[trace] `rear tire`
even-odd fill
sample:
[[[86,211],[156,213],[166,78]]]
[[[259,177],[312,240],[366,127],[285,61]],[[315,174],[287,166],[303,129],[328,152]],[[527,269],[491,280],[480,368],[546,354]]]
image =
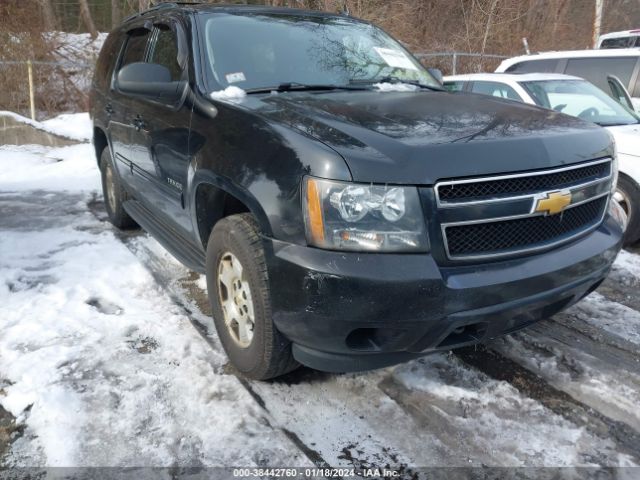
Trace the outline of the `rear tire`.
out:
[[[268,274],[259,226],[251,214],[243,213],[224,218],[216,224],[209,238],[206,255],[207,287],[215,324],[219,337],[232,365],[244,375],[253,379],[264,380],[280,376],[297,368],[298,364],[293,358],[290,341],[277,330],[272,319]]]
[[[100,169],[101,173],[103,194],[105,206],[110,222],[116,227],[120,229],[128,229],[137,227],[136,223],[128,214],[123,207],[124,202],[130,198],[122,186],[114,165],[109,148],[107,147],[103,149],[100,158]]]
[[[614,197],[620,204],[627,214],[628,218],[628,223],[624,238],[624,246],[630,246],[640,240],[640,186],[630,178],[622,174],[619,177],[615,196]]]

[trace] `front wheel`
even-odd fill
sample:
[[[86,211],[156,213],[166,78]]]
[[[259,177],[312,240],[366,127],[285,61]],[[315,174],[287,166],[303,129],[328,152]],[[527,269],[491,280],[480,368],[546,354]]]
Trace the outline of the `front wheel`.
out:
[[[291,344],[276,328],[272,321],[268,275],[258,224],[251,214],[244,213],[224,218],[216,224],[209,238],[207,246],[206,265],[207,287],[215,325],[222,344],[233,366],[249,378],[263,380],[279,376],[292,370],[299,366],[292,356]]]
[[[620,175],[619,177],[616,191],[614,195],[614,200],[617,201],[626,213],[628,218],[628,223],[624,238],[624,245],[628,246],[640,240],[640,186],[631,179],[624,175]]]

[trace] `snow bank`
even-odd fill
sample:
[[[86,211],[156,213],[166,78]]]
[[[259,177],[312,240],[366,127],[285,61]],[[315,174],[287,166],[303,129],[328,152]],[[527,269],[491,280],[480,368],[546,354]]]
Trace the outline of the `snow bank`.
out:
[[[4,116],[8,116],[18,121],[32,126],[40,130],[81,142],[87,142],[91,140],[93,127],[88,113],[64,114],[45,121],[35,121],[31,119],[9,111],[0,111],[0,115]]]
[[[40,128],[48,132],[63,136],[74,140],[90,142],[93,131],[93,124],[88,113],[76,113],[74,114],[63,114],[54,118],[40,122]]]

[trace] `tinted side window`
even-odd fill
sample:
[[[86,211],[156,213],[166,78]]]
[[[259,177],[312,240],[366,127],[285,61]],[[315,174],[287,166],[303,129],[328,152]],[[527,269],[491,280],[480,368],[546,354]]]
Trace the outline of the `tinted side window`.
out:
[[[94,84],[101,89],[106,89],[109,84],[109,75],[112,71],[113,66],[115,62],[121,46],[122,35],[115,33],[111,33],[107,38],[100,52],[94,74]]]
[[[496,82],[474,81],[471,91],[474,93],[488,95],[501,98],[505,98],[513,100],[521,101],[519,96],[511,86]]]
[[[558,64],[558,59],[545,59],[543,60],[530,60],[521,62],[511,66],[505,71],[512,73],[516,72],[519,73],[551,72],[555,72]]]
[[[620,57],[616,58],[589,58],[569,59],[565,73],[583,78],[594,84],[607,93],[609,90],[607,79],[607,75],[614,75],[618,77],[625,86],[629,86],[631,75],[638,59],[637,57]]]
[[[181,76],[182,70],[179,65],[177,60],[178,54],[177,40],[174,32],[167,27],[161,26],[159,29],[157,38],[149,61],[152,63],[160,64],[168,68],[171,73],[171,77],[173,81],[179,80]]]
[[[445,81],[444,86],[446,90],[454,92],[461,91],[464,89],[464,82],[457,81],[451,82],[446,82]]]
[[[624,48],[632,47],[635,39],[632,37],[624,37],[620,38],[614,38],[603,40],[599,48],[605,49]]]
[[[131,63],[140,62],[145,61],[145,55],[146,47],[150,32],[144,28],[140,30],[137,30],[129,34],[127,43],[121,64],[120,63],[120,68]]]
[[[640,47],[640,36],[639,36],[635,38],[635,47]]]

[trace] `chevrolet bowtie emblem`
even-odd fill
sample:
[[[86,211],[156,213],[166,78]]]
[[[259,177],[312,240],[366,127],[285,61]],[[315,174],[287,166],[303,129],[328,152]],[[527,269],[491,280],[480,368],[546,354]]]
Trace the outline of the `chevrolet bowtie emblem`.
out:
[[[542,194],[534,199],[534,208],[533,212],[543,213],[546,215],[552,215],[560,213],[569,205],[571,204],[572,199],[572,195],[570,191],[559,191],[555,192]]]

